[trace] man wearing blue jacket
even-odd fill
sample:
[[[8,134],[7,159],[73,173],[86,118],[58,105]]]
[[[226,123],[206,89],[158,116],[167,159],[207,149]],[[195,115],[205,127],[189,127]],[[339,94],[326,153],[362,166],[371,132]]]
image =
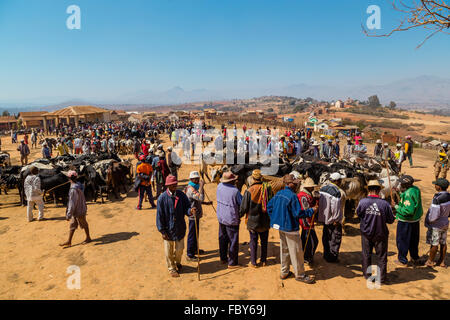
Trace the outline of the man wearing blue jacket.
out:
[[[186,232],[185,216],[195,215],[198,211],[195,207],[191,209],[191,206],[188,198],[182,191],[177,190],[178,182],[176,178],[172,175],[169,175],[166,179],[165,186],[168,188],[159,197],[157,201],[157,210],[156,223],[158,231],[162,234],[164,242],[166,261],[170,275],[175,278],[179,277],[179,273],[182,269],[181,260],[184,248],[184,239]]]
[[[360,223],[362,250],[362,266],[363,274],[366,279],[370,277],[371,273],[374,271],[370,269],[372,264],[371,261],[372,252],[374,248],[378,258],[378,265],[380,272],[380,282],[383,283],[386,281],[387,267],[388,242],[389,231],[386,224],[392,224],[395,220],[391,206],[386,200],[381,199],[379,195],[382,187],[378,180],[373,180],[368,182],[368,196],[360,201],[357,208],[357,214],[360,219]]]
[[[278,192],[269,202],[267,206],[267,210],[270,217],[270,226],[279,231],[280,239],[281,277],[284,280],[293,274],[289,271],[291,263],[293,267],[296,280],[309,284],[314,283],[314,279],[306,275],[304,269],[304,257],[299,229],[299,219],[313,216],[314,212],[317,211],[317,206],[306,210],[302,210],[297,196],[295,192],[300,181],[292,175],[286,175],[284,178],[285,189]]]

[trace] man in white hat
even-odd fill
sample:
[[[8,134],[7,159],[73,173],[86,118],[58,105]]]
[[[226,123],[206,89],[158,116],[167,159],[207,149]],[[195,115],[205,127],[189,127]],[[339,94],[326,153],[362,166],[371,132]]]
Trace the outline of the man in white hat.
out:
[[[389,161],[393,159],[394,159],[394,155],[390,148],[388,143],[384,143],[383,149],[383,153],[381,157],[381,160],[385,161]]]
[[[202,204],[212,204],[212,202],[205,202],[204,187],[204,181],[200,179],[200,175],[198,171],[192,171],[189,177],[190,181],[184,191],[190,202],[192,208],[197,208],[196,214],[189,216],[189,230],[187,240],[187,261],[197,261],[197,242],[198,244],[197,233],[199,236],[199,231],[200,219],[203,213],[202,208]],[[199,249],[199,253],[203,255],[204,251]]]
[[[402,146],[399,142],[396,146],[396,150],[394,153],[394,158],[397,165],[399,169],[399,172],[401,172],[402,163],[406,160],[405,154],[403,150],[402,151]]]
[[[352,140],[349,136],[349,138],[347,138],[347,145],[345,145],[344,150],[344,155],[343,155],[345,159],[350,159],[354,152],[354,146],[352,142]]]
[[[360,220],[361,239],[362,249],[362,269],[364,277],[367,279],[375,273],[371,268],[372,263],[371,261],[372,251],[374,247],[378,260],[378,266],[377,275],[382,283],[386,282],[387,267],[388,245],[389,232],[387,224],[392,224],[395,220],[392,208],[388,202],[380,198],[380,192],[383,187],[378,180],[371,180],[368,184],[368,196],[360,200],[356,211]]]
[[[377,158],[381,158],[383,154],[383,148],[382,141],[383,140],[379,139],[376,141],[376,145],[374,149],[374,157]]]
[[[324,147],[326,147],[327,143],[325,135],[322,134],[320,137],[321,141],[320,140],[319,153],[320,158],[323,158],[324,156]]]
[[[318,221],[324,224],[323,231],[322,241],[324,249],[324,259],[329,263],[339,262],[338,258],[342,235],[343,205],[345,202],[345,192],[340,187],[342,179],[341,175],[336,172],[331,174],[330,179],[320,190],[319,207],[319,214]]]

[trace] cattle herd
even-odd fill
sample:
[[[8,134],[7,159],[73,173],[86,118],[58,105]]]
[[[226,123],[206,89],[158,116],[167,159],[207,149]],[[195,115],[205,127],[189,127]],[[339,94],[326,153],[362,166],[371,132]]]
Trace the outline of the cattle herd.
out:
[[[67,173],[71,170],[76,171],[79,176],[79,180],[84,186],[84,193],[88,201],[96,201],[99,197],[104,203],[104,196],[111,194],[118,198],[120,197],[119,192],[128,193],[127,186],[133,183],[133,172],[131,160],[122,160],[117,154],[111,153],[99,153],[97,154],[75,155],[65,155],[50,159],[38,159],[26,166],[17,166],[3,165],[1,169],[0,182],[1,188],[6,194],[9,189],[19,189],[20,203],[25,206],[27,203],[25,198],[23,185],[26,178],[29,174],[31,166],[36,166],[39,170],[39,176],[41,180],[41,188],[44,193],[44,201],[52,201],[66,205],[70,185]]]

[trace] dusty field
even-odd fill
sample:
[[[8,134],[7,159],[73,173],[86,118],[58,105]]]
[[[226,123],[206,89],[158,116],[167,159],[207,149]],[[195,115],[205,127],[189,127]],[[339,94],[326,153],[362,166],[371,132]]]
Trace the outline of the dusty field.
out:
[[[147,209],[151,206],[146,202],[144,211],[136,211],[137,198],[135,193],[131,193],[120,201],[88,204],[88,220],[94,242],[85,246],[79,245],[84,239],[84,232],[77,229],[73,241],[74,247],[63,250],[57,245],[67,238],[69,225],[64,219],[65,209],[49,203],[44,210],[48,221],[27,223],[25,207],[18,206],[18,194],[16,189],[8,195],[0,194],[0,299],[243,299],[363,299],[447,299],[450,295],[450,269],[420,267],[416,268],[398,268],[392,263],[396,258],[395,232],[396,224],[390,226],[388,274],[393,283],[374,290],[368,289],[361,270],[361,248],[358,224],[352,224],[350,235],[343,237],[339,264],[327,264],[322,257],[322,247],[320,243],[316,257],[316,265],[313,269],[306,267],[308,273],[316,276],[316,285],[306,285],[291,279],[283,281],[279,279],[280,271],[278,233],[271,229],[269,240],[269,266],[257,269],[245,268],[229,271],[219,263],[218,250],[218,222],[211,206],[204,206],[204,217],[201,223],[200,247],[207,252],[201,262],[201,282],[197,280],[196,263],[187,262],[183,256],[183,272],[180,279],[170,278],[165,265],[162,239],[156,228],[155,210]],[[432,185],[434,152],[416,149],[414,156],[415,168],[409,168],[409,164],[404,164],[404,171],[421,180],[418,184],[422,191],[424,210],[429,206],[434,190]],[[66,288],[67,268],[72,265],[81,267],[81,290],[70,290]],[[249,261],[249,247],[241,243],[249,241],[248,230],[241,224],[240,241],[240,264],[247,265]],[[13,164],[18,164],[18,153],[10,143],[10,137],[2,137],[2,150],[9,151],[13,156]],[[180,171],[181,186],[186,185],[188,173],[198,167],[183,165]],[[422,223],[421,231],[420,254],[426,254],[428,250],[425,240],[425,228]],[[211,199],[215,200],[215,184],[207,184],[206,190]],[[40,157],[40,150],[32,150],[31,160]],[[319,225],[317,232],[321,240],[322,229]],[[446,262],[450,265],[450,255],[447,253]]]

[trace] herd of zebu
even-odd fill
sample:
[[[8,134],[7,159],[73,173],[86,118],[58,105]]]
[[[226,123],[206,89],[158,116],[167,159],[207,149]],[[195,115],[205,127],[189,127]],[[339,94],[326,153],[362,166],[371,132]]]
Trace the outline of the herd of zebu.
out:
[[[66,206],[70,184],[67,175],[68,171],[75,170],[78,174],[79,180],[84,186],[84,193],[88,201],[96,201],[100,197],[104,203],[104,196],[112,193],[117,199],[120,198],[119,192],[127,193],[126,186],[132,184],[133,178],[132,164],[130,160],[123,160],[114,153],[98,153],[100,154],[78,155],[70,155],[60,156],[49,160],[45,159],[39,159],[23,167],[19,166],[3,166],[1,169],[0,181],[1,189],[6,193],[8,189],[18,188],[20,197],[20,203],[25,206],[27,202],[25,197],[23,184],[30,171],[31,166],[39,167],[39,176],[41,179],[41,188],[44,193],[44,201],[52,200],[56,203],[60,201]]]
[[[264,176],[265,180],[270,182],[275,193],[283,188],[282,177],[287,174],[294,174],[297,178],[304,179],[309,176],[316,184],[320,186],[329,181],[330,175],[335,172],[339,172],[343,178],[341,186],[346,195],[345,205],[343,209],[345,213],[344,217],[353,217],[356,207],[360,200],[368,194],[367,185],[370,180],[377,179],[383,186],[381,197],[391,202],[391,196],[396,204],[399,200],[399,191],[398,193],[400,173],[395,161],[390,161],[387,168],[380,162],[376,159],[368,157],[364,158],[356,157],[331,163],[321,161],[309,156],[300,156],[290,162],[285,158],[279,158],[278,172],[272,176]],[[201,174],[211,181],[218,183],[224,172],[230,171],[238,176],[237,186],[241,191],[244,184],[248,187],[251,182],[251,174],[253,170],[271,166],[270,163],[243,164],[237,165],[225,165],[221,163],[224,158],[213,153],[208,152],[202,155],[201,170]],[[213,159],[220,159],[218,162]],[[209,169],[210,177],[208,174],[208,167]]]

